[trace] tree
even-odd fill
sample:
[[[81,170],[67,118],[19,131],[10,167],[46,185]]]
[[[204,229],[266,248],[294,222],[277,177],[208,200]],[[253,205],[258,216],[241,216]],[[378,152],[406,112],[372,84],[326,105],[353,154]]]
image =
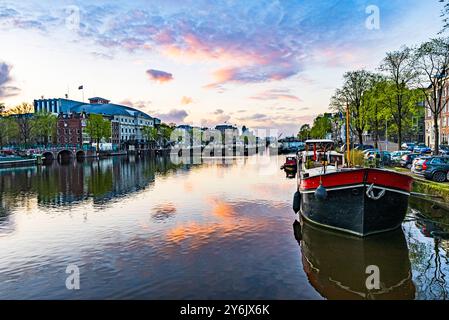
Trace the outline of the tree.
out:
[[[327,113],[327,115],[325,114],[326,115],[321,115],[316,118],[315,118],[313,126],[310,131],[310,134],[312,138],[319,139],[324,139],[330,133],[332,133],[332,124],[331,119]]]
[[[0,116],[5,112],[6,108],[6,107],[4,103],[0,103]]]
[[[409,87],[417,78],[418,74],[414,65],[414,59],[413,50],[407,47],[403,47],[398,51],[388,52],[379,69],[384,72],[387,80],[391,83],[391,86],[384,86],[384,88],[389,89],[387,94],[392,94],[394,98],[395,104],[390,106],[392,112],[391,113],[398,130],[398,144],[402,146],[403,128],[403,119],[406,119],[410,112],[410,104],[408,100],[411,98]]]
[[[111,137],[112,133],[111,122],[100,115],[94,114],[90,114],[86,126],[86,133],[89,135],[91,139],[95,141],[97,146],[96,149],[99,153],[99,144],[102,139],[106,139]]]
[[[449,1],[447,0],[438,0],[439,2],[444,3],[443,10],[442,8],[441,16],[443,20],[443,28],[441,32],[439,33],[442,33],[449,29]]]
[[[303,141],[308,140],[310,138],[311,134],[310,135],[311,128],[309,124],[305,124],[303,125],[302,125],[298,134],[298,138]]]
[[[158,130],[155,128],[150,126],[146,126],[142,128],[142,133],[145,138],[148,142],[149,143],[156,142],[158,138]]]
[[[31,124],[32,114],[34,111],[34,107],[27,103],[23,103],[19,105],[8,111],[8,113],[16,119],[19,129],[19,139],[21,143],[28,144],[31,139]]]
[[[356,71],[348,72],[344,74],[344,83],[342,89],[337,89],[335,94],[331,99],[331,108],[346,115],[346,108],[349,107],[351,118],[351,129],[358,137],[360,144],[363,144],[363,134],[367,127],[368,123],[368,113],[367,106],[364,102],[364,94],[375,84],[376,74],[364,70],[360,70]]]
[[[7,145],[18,139],[19,135],[19,128],[16,119],[9,117],[0,117],[0,147]]]
[[[162,144],[165,146],[170,139],[173,131],[174,131],[174,127],[172,126],[170,126],[164,123],[162,123],[159,127],[159,134],[162,140]]]
[[[447,73],[449,68],[449,38],[436,38],[421,44],[415,51],[414,60],[415,58],[415,69],[418,74],[418,85],[424,96],[426,101],[426,108],[430,109],[434,124],[435,144],[435,154],[439,154],[439,120],[442,112],[446,106],[447,100],[443,96],[443,90],[446,90],[446,85],[448,84],[449,76]]]
[[[46,146],[49,142],[49,137],[53,137],[55,135],[57,127],[57,117],[51,113],[46,111],[36,112],[31,122],[31,130],[32,136],[38,140],[43,141]]]

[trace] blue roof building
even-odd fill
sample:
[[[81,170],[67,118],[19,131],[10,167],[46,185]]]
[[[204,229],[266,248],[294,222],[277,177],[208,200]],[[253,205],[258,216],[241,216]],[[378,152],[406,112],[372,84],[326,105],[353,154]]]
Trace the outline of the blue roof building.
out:
[[[147,126],[151,127],[160,125],[160,120],[149,115],[137,109],[127,106],[110,103],[110,100],[99,97],[89,98],[89,103],[82,102],[66,99],[42,99],[34,101],[35,112],[45,111],[56,114],[63,114],[84,113],[88,115],[93,114],[103,115],[112,121],[112,129],[118,132],[113,132],[114,137],[118,136],[118,139],[121,143],[126,142],[133,142],[142,143],[147,141],[142,133],[142,129]]]

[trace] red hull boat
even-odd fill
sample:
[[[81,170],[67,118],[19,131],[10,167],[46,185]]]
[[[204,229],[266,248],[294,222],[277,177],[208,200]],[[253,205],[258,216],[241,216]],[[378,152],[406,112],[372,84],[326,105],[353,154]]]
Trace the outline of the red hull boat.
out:
[[[297,196],[295,211],[299,211],[304,219],[321,226],[363,237],[392,230],[399,228],[406,215],[410,195],[412,188],[413,178],[390,170],[363,168],[343,168],[343,155],[333,152],[325,152],[320,154],[315,147],[313,154],[306,151],[302,156],[303,170],[301,170]],[[316,162],[321,157],[323,163],[334,163],[334,165],[315,166]]]

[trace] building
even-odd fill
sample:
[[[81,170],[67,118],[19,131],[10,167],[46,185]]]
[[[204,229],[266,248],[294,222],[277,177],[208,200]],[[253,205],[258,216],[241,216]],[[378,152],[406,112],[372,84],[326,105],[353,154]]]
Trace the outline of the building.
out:
[[[44,111],[69,116],[72,114],[85,114],[87,118],[91,114],[99,114],[110,120],[112,129],[111,137],[111,141],[114,145],[131,144],[142,144],[147,142],[145,137],[142,132],[142,129],[147,126],[153,127],[161,124],[160,119],[154,118],[147,114],[141,111],[131,107],[110,103],[110,100],[99,97],[94,97],[89,99],[89,103],[85,103],[67,99],[42,99],[34,101],[35,112]],[[64,130],[64,134],[61,138],[63,141],[73,139],[70,135],[66,135]]]
[[[443,91],[442,99],[445,99],[446,104],[438,119],[439,125],[439,138],[440,144],[449,144],[449,83],[447,83]],[[427,103],[425,111],[425,141],[427,145],[431,148],[435,148],[435,134],[433,114],[430,108]]]
[[[76,145],[81,145],[87,141],[84,141],[89,139],[83,131],[83,129],[86,125],[86,115],[77,113],[66,114],[60,113],[58,117],[57,126],[57,143],[61,145],[67,145],[65,144]],[[89,143],[89,141],[86,142]]]

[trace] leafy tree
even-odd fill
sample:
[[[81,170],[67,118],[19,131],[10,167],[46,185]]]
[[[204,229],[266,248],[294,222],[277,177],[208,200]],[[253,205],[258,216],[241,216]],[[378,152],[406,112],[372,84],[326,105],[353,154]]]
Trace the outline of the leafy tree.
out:
[[[142,133],[146,140],[150,143],[156,142],[158,138],[158,130],[155,128],[150,126],[146,126],[142,128]]]
[[[6,108],[6,107],[4,103],[0,103],[0,116],[5,112]]]
[[[443,97],[443,92],[449,82],[449,75],[447,74],[449,67],[449,38],[432,39],[420,45],[415,51],[414,60],[415,58],[415,69],[418,74],[418,83],[421,90],[426,101],[426,108],[430,109],[434,124],[435,142],[435,154],[439,154],[439,120],[442,112],[446,106],[448,101]]]
[[[97,146],[96,149],[99,153],[99,144],[102,139],[107,139],[111,137],[112,133],[111,122],[100,115],[95,114],[91,114],[87,121],[86,128],[86,132],[90,137],[91,139],[95,141]]]
[[[19,135],[19,128],[16,119],[9,117],[0,117],[0,147],[7,145],[18,139]]]
[[[298,138],[303,141],[304,141],[310,138],[311,134],[311,128],[309,124],[306,124],[302,125],[298,134]]]
[[[335,94],[331,99],[331,108],[337,111],[346,114],[346,108],[349,107],[351,118],[351,129],[358,137],[359,143],[363,145],[363,135],[368,125],[368,112],[367,105],[364,101],[364,94],[375,84],[376,74],[364,70],[360,70],[356,71],[348,72],[344,74],[344,83],[342,89],[337,89]]]
[[[57,117],[51,113],[46,111],[40,111],[42,112],[35,113],[31,122],[31,130],[32,136],[39,140],[44,142],[44,144],[49,144],[49,137],[53,137],[55,135],[57,127]]]
[[[162,123],[159,127],[159,133],[160,137],[162,140],[162,144],[165,146],[170,139],[173,131],[175,131],[174,130],[173,126],[170,126],[164,123]]]
[[[311,129],[310,134],[312,138],[319,139],[324,139],[330,133],[332,133],[332,125],[331,118],[327,115],[319,115],[314,121],[313,127]]]
[[[413,95],[409,89],[409,87],[417,78],[418,74],[415,68],[413,50],[407,47],[403,47],[398,51],[388,52],[379,69],[384,72],[386,79],[391,83],[387,86],[382,87],[389,90],[385,93],[392,96],[394,104],[389,105],[393,119],[398,129],[398,144],[402,146],[403,134],[403,120],[407,118],[410,114],[410,103],[409,99],[413,97]]]
[[[34,107],[27,103],[23,103],[19,105],[8,111],[8,114],[15,118],[19,128],[19,138],[20,142],[25,144],[25,145],[29,143],[31,139],[31,129],[32,125],[31,124],[32,114],[34,111]]]

